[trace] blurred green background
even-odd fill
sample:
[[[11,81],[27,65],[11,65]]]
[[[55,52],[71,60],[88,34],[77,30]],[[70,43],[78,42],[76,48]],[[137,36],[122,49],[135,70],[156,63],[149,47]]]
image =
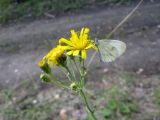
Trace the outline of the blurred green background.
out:
[[[91,6],[100,5],[112,5],[125,4],[129,2],[131,0],[0,0],[0,23],[5,23],[9,21],[19,20],[23,20],[27,18],[34,18],[42,16],[46,13],[55,13],[57,14],[65,12],[73,11],[77,10]]]

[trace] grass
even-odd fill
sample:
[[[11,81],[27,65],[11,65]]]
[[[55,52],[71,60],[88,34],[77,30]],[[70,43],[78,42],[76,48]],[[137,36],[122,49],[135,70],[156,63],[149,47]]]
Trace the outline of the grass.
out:
[[[108,91],[108,93],[110,97],[106,99],[108,99],[108,100],[105,107],[104,107],[103,111],[103,115],[106,120],[111,120],[109,119],[115,120],[119,119],[117,118],[129,119],[133,113],[137,112],[139,108],[138,107],[136,100],[135,102],[134,100],[128,93],[124,91],[120,91],[120,89],[116,87],[113,87],[112,89]]]
[[[132,73],[126,72],[119,73],[114,73],[106,75],[105,73],[102,81],[93,81],[86,85],[88,89],[89,88],[87,92],[90,97],[90,101],[95,108],[95,113],[99,120],[133,120],[137,119],[140,120],[153,119],[153,115],[159,118],[159,112],[156,112],[160,107],[159,76],[148,76],[148,78],[137,75]],[[87,115],[86,114],[85,108],[81,102],[80,98],[70,92],[65,90],[52,88],[47,86],[47,89],[44,89],[44,86],[42,87],[35,82],[33,83],[23,82],[19,88],[15,90],[11,90],[7,89],[0,91],[0,120],[2,116],[6,120],[50,120],[54,118],[57,120],[60,119],[59,112],[63,109],[69,110],[67,113],[69,119],[72,119],[80,113],[80,120],[86,120]],[[149,88],[143,88],[147,91],[149,90],[150,92],[147,92],[141,99],[137,98],[135,94],[132,94],[139,85],[137,84],[142,84],[146,85],[146,84],[150,85]],[[20,102],[16,102],[15,98],[19,99],[18,98],[24,95],[23,91],[27,92],[27,97]],[[144,109],[146,104],[155,106],[159,107],[158,109],[148,107]],[[152,82],[158,82],[157,84],[151,85]],[[151,99],[149,104],[146,99]],[[155,93],[153,97],[149,96],[153,94],[151,93]],[[32,95],[33,91],[37,94]],[[37,99],[36,103],[32,102]],[[151,109],[153,113],[149,113]],[[150,83],[146,83],[147,80]],[[98,87],[101,85],[104,87]],[[136,81],[136,86],[134,85]],[[155,90],[151,91],[150,90]]]
[[[160,88],[156,89],[154,92],[155,102],[159,108],[160,110]],[[160,112],[160,111],[159,110],[159,112]]]
[[[100,5],[117,4],[123,4],[128,2],[131,0],[20,0],[24,2],[18,4],[15,2],[11,0],[0,0],[0,23],[5,23],[11,21],[17,21],[24,20],[28,18],[36,18],[42,16],[43,16],[47,13],[55,13],[57,14],[69,11],[75,12],[73,11],[77,10],[82,9],[87,6],[94,5]]]
[[[136,79],[135,75],[131,73],[127,72],[123,72],[121,73],[120,73],[111,78],[106,76],[104,76],[104,80],[109,82],[113,82],[112,85],[112,87],[108,89],[104,89],[103,93],[105,93],[101,96],[105,96],[106,104],[103,108],[102,111],[103,118],[106,120],[111,120],[126,119],[130,119],[132,115],[139,111],[138,102],[134,99],[132,95],[130,95],[130,86],[131,82],[133,83]],[[112,79],[111,81],[109,80]]]
[[[45,105],[39,105],[37,106],[32,104],[28,104],[24,105],[24,103],[22,108],[21,108],[18,106],[13,105],[15,104],[7,105],[7,102],[4,106],[4,107],[1,108],[1,114],[2,114],[4,119],[7,120],[23,120],[21,119],[26,120],[46,120],[50,119],[50,118],[49,114],[50,115],[52,111],[51,105],[52,104],[48,103]]]
[[[51,112],[55,110],[52,107],[53,102],[47,102],[45,105],[41,104],[36,104],[33,102],[35,97],[29,96],[34,92],[38,90],[38,89],[35,85],[31,85],[28,81],[24,81],[21,85],[22,86],[18,88],[18,92],[17,93],[15,89],[4,89],[1,91],[0,98],[1,96],[0,102],[2,102],[2,104],[0,104],[0,119],[9,120],[43,120],[47,120],[51,119]],[[20,102],[17,101],[19,100],[15,100],[19,97],[21,97],[19,94],[21,90],[24,91],[26,91],[29,97],[28,97]]]

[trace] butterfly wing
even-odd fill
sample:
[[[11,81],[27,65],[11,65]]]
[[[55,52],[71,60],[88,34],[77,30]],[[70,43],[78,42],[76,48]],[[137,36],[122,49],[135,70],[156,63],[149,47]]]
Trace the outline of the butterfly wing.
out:
[[[126,49],[126,44],[124,42],[117,40],[112,40],[102,39],[104,40],[99,40],[98,42],[98,46],[100,54],[101,60],[104,62],[111,62],[113,61],[124,53]]]

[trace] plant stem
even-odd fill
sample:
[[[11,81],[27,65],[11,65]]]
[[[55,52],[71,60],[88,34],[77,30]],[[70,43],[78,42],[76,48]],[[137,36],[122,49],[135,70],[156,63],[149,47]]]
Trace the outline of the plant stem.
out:
[[[62,87],[68,89],[69,89],[69,87],[64,85],[59,81],[58,81],[56,77],[51,74],[49,74],[51,78],[52,78],[54,79],[50,82],[54,84],[55,84],[60,87]]]
[[[69,74],[72,81],[73,80],[75,83],[76,81],[75,75],[74,77],[73,75],[69,68],[67,67],[69,66],[65,66],[65,67]]]
[[[81,75],[82,75],[81,71],[78,66],[75,60],[73,60],[74,63],[77,70],[80,76]]]
[[[94,114],[94,112],[90,106],[89,104],[86,96],[82,89],[79,91],[81,96],[82,97],[84,102],[86,106],[88,111],[90,114],[92,118],[92,120],[97,120],[97,119]]]

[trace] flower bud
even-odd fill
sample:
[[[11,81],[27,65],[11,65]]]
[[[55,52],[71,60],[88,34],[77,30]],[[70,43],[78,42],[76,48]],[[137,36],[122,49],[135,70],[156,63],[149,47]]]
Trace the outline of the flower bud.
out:
[[[71,83],[70,87],[72,91],[73,90],[76,91],[78,87],[76,83]]]
[[[52,73],[51,72],[51,69],[48,64],[48,63],[43,60],[39,62],[38,65],[42,70],[43,71],[48,74]]]
[[[51,82],[50,77],[46,74],[41,74],[40,77],[41,80],[46,83],[50,83]]]

